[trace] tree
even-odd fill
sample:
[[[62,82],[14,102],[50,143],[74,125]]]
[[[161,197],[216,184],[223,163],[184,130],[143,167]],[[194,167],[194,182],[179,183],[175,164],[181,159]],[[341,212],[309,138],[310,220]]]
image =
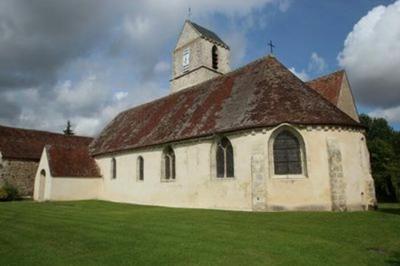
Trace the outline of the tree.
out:
[[[71,124],[69,120],[68,119],[66,127],[63,131],[65,136],[66,135],[69,136],[73,136],[74,134],[74,132],[73,132]]]
[[[366,127],[367,137],[367,143],[371,156],[371,163],[372,173],[375,183],[377,197],[379,201],[400,201],[400,132],[395,131],[384,118],[372,118],[364,114],[359,116],[361,123]]]

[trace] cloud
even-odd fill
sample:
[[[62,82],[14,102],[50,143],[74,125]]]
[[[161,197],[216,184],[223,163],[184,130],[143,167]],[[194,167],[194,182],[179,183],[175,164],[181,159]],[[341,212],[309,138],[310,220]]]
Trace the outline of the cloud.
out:
[[[96,76],[89,76],[81,80],[77,84],[73,84],[70,80],[65,81],[61,84],[57,85],[54,90],[55,96],[54,100],[58,105],[60,107],[64,107],[68,113],[76,112],[82,115],[86,114],[90,115],[92,111],[96,110],[98,105],[104,103],[104,99],[110,99],[111,91],[107,90],[101,83],[96,81]]]
[[[124,91],[120,91],[122,92],[118,92],[114,94],[114,98],[118,101],[120,101],[124,99],[128,96],[129,93]]]
[[[239,66],[246,54],[247,45],[246,42],[246,37],[244,32],[231,32],[229,35],[225,36],[226,42],[229,43],[231,51],[231,58],[230,62],[231,68],[233,68]]]
[[[352,31],[348,35],[344,43],[344,47],[342,51],[338,56],[339,65],[347,70],[356,98],[360,103],[370,107],[374,107],[389,110],[390,113],[398,107],[400,102],[400,77],[399,73],[400,65],[400,1],[387,6],[377,6],[371,10],[355,24]]]
[[[26,0],[19,0],[15,1],[0,1],[0,90],[6,90],[39,85],[52,82],[56,79],[56,70],[69,60],[86,53],[98,42],[107,35],[107,24],[111,22],[111,17],[106,12],[107,7],[99,5],[92,1],[54,1],[46,0],[37,2]]]
[[[310,61],[308,67],[308,71],[311,72],[317,73],[321,73],[325,71],[327,67],[327,65],[324,59],[315,52],[314,51],[311,55]]]
[[[398,106],[396,107],[384,109],[377,109],[370,112],[369,115],[375,117],[382,117],[386,119],[391,123],[400,123],[400,106]]]
[[[170,53],[187,13],[187,8],[191,6],[195,20],[212,28],[232,42],[231,47],[238,50],[231,52],[236,55],[233,59],[235,64],[240,64],[246,52],[246,29],[238,35],[236,25],[236,21],[256,21],[255,26],[261,25],[258,11],[266,5],[271,5],[283,12],[289,8],[290,0],[272,0],[190,1],[176,0],[166,1],[156,0],[150,1],[140,0],[136,1],[80,0],[61,1],[45,0],[38,1],[22,0],[0,1],[0,123],[5,123],[9,125],[59,131],[63,129],[67,119],[71,120],[76,133],[90,135],[95,134],[119,112],[131,106],[168,94],[168,81],[170,77]],[[215,26],[216,17],[232,22],[231,26]]]
[[[303,70],[299,72],[293,67],[289,68],[290,71],[300,79],[303,81],[308,81],[310,78],[306,71],[303,68]]]
[[[307,69],[302,69],[301,71],[297,71],[294,67],[289,68],[289,70],[303,81],[307,81],[311,79],[311,76],[319,75],[325,71],[326,71],[327,67],[327,65],[324,58],[320,56],[315,52],[313,52],[310,57]]]
[[[9,100],[6,93],[0,93],[0,119],[5,121],[9,123],[12,123],[12,121],[17,120],[21,112],[21,108],[15,103],[14,102]]]
[[[164,61],[160,61],[155,65],[154,70],[154,72],[157,73],[165,73],[169,71],[170,71],[171,66],[170,63]]]
[[[279,8],[282,12],[286,12],[289,8],[291,4],[291,0],[283,0],[278,3]]]

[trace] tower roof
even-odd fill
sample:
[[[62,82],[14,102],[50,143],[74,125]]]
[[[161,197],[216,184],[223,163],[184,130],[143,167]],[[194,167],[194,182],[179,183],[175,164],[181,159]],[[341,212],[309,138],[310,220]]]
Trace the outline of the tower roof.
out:
[[[97,155],[168,143],[182,140],[208,136],[241,130],[276,126],[283,123],[303,125],[331,125],[355,127],[362,127],[362,126],[295,76],[274,57],[268,56],[253,62],[237,70],[202,83],[195,86],[120,113],[102,132],[91,144],[91,151],[93,155]]]
[[[228,45],[224,42],[222,40],[217,34],[195,23],[189,20],[186,21],[191,24],[200,34],[202,37],[218,44],[228,49],[230,49]]]

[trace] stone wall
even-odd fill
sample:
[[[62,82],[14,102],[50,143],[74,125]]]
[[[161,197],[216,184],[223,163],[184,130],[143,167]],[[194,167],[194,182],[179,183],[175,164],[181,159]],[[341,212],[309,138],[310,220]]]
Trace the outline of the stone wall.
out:
[[[33,161],[13,160],[2,159],[0,162],[0,184],[7,182],[16,187],[22,196],[32,197],[33,194],[34,180],[38,165],[38,162]]]
[[[212,69],[212,51],[213,43],[201,37],[199,33],[192,28],[189,23],[185,23],[184,28],[180,36],[176,47],[172,55],[172,70],[171,91],[173,93],[189,87],[198,84],[222,74],[230,72],[230,50],[217,44],[218,52],[218,69],[216,70]],[[188,71],[185,71],[182,65],[182,60],[185,49],[190,49],[190,62],[188,67]]]

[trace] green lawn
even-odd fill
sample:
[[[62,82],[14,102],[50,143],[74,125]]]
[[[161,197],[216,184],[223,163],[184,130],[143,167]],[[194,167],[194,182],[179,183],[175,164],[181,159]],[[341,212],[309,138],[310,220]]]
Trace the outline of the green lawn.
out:
[[[257,213],[167,208],[142,206],[94,201],[47,203],[25,202],[0,203],[0,265],[72,265],[169,264],[191,265],[195,264],[250,265],[256,264],[271,265],[400,265],[400,205],[382,205],[380,211],[344,213],[314,212],[280,213]]]

